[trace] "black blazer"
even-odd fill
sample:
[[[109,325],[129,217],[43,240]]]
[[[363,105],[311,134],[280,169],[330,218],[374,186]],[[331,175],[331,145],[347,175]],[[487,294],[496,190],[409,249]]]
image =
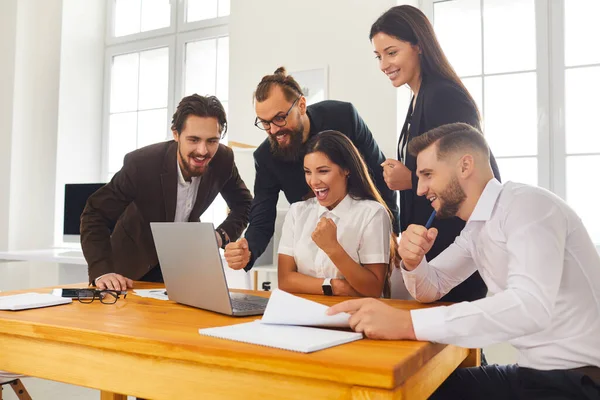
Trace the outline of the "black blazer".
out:
[[[464,92],[455,84],[446,80],[436,79],[422,82],[411,118],[409,109],[403,131],[410,119],[409,140],[439,126],[450,123],[463,122],[475,127],[481,131],[481,127],[476,107],[472,103]],[[423,196],[417,196],[416,158],[406,152],[405,166],[412,171],[412,190],[400,191],[400,214],[401,232],[411,224],[425,225],[433,210],[429,201]],[[452,244],[465,226],[465,222],[456,217],[448,219],[436,219],[432,225],[438,229],[438,235],[432,248],[426,255],[427,260],[431,260]],[[488,289],[477,272],[441,299],[445,301],[470,301],[485,297]],[[496,161],[492,154],[491,164],[495,177],[500,181],[500,175]]]
[[[150,227],[150,222],[174,222],[177,203],[177,143],[173,140],[144,147],[126,155],[122,169],[116,173],[110,182],[90,196],[81,217],[81,241],[83,253],[87,261],[90,283],[105,273],[116,272],[136,281],[159,263]],[[202,214],[211,204],[218,194],[222,195],[231,211],[220,226],[233,241],[239,238],[247,224],[252,197],[238,173],[232,150],[221,144],[202,177],[198,189],[197,196],[188,221],[197,222]],[[114,231],[109,230],[114,226]]]

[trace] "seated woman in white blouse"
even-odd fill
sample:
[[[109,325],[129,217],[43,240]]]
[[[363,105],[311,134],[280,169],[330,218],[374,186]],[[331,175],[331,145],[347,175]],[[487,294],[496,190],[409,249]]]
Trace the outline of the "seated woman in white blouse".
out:
[[[391,214],[377,190],[357,149],[346,136],[336,131],[325,131],[309,139],[304,160],[304,168],[306,181],[314,197],[308,200],[292,204],[284,222],[278,252],[278,287],[285,291],[296,293],[355,296],[381,297],[389,273],[390,245],[396,244],[392,234]]]

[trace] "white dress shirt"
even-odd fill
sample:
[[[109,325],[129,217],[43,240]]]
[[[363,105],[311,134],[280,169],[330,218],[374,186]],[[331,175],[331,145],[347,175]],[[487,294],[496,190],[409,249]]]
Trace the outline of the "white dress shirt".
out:
[[[351,258],[362,265],[367,264],[389,263],[391,224],[389,215],[384,207],[376,201],[366,200],[355,200],[349,194],[331,211],[319,204],[316,198],[292,204],[283,224],[278,253],[293,256],[299,273],[320,278],[345,278],[329,258],[313,241],[311,236],[321,217],[331,218],[337,226],[337,237],[338,241]]]
[[[492,296],[480,300],[422,310],[411,311],[415,334],[418,339],[475,348],[508,341],[520,351],[518,365],[541,370],[567,369],[585,366],[600,366],[600,257],[580,218],[564,201],[547,190],[518,183],[508,182],[503,185],[493,178],[487,185],[463,231],[453,244],[429,263],[424,260],[417,268],[410,272],[403,269],[404,280],[409,291],[419,301],[430,302],[438,299],[478,269]]]
[[[177,162],[178,177],[176,210],[174,222],[187,222],[196,200],[199,184],[201,180],[200,176],[191,178],[191,182],[186,181],[183,176],[179,163]]]

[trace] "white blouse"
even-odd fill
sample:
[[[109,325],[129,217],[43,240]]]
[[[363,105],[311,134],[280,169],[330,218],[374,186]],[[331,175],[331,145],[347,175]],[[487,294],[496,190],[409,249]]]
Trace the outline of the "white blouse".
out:
[[[321,217],[331,218],[337,226],[337,237],[338,241],[351,258],[362,265],[367,264],[389,263],[390,237],[392,230],[390,218],[386,210],[380,203],[370,200],[355,200],[348,194],[333,210],[329,210],[319,204],[316,198],[292,204],[283,224],[278,253],[294,257],[298,272],[311,276],[321,278],[344,278],[341,273],[329,258],[313,241],[311,236]]]

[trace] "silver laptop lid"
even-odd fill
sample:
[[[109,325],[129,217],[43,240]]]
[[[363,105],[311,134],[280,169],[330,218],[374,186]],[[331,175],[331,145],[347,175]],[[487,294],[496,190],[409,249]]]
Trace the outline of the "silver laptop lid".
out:
[[[212,223],[197,223],[187,222],[179,223],[167,222],[163,223],[153,222],[150,224],[160,265],[167,290],[169,299],[184,304],[229,315],[233,314],[227,283],[217,242]]]

